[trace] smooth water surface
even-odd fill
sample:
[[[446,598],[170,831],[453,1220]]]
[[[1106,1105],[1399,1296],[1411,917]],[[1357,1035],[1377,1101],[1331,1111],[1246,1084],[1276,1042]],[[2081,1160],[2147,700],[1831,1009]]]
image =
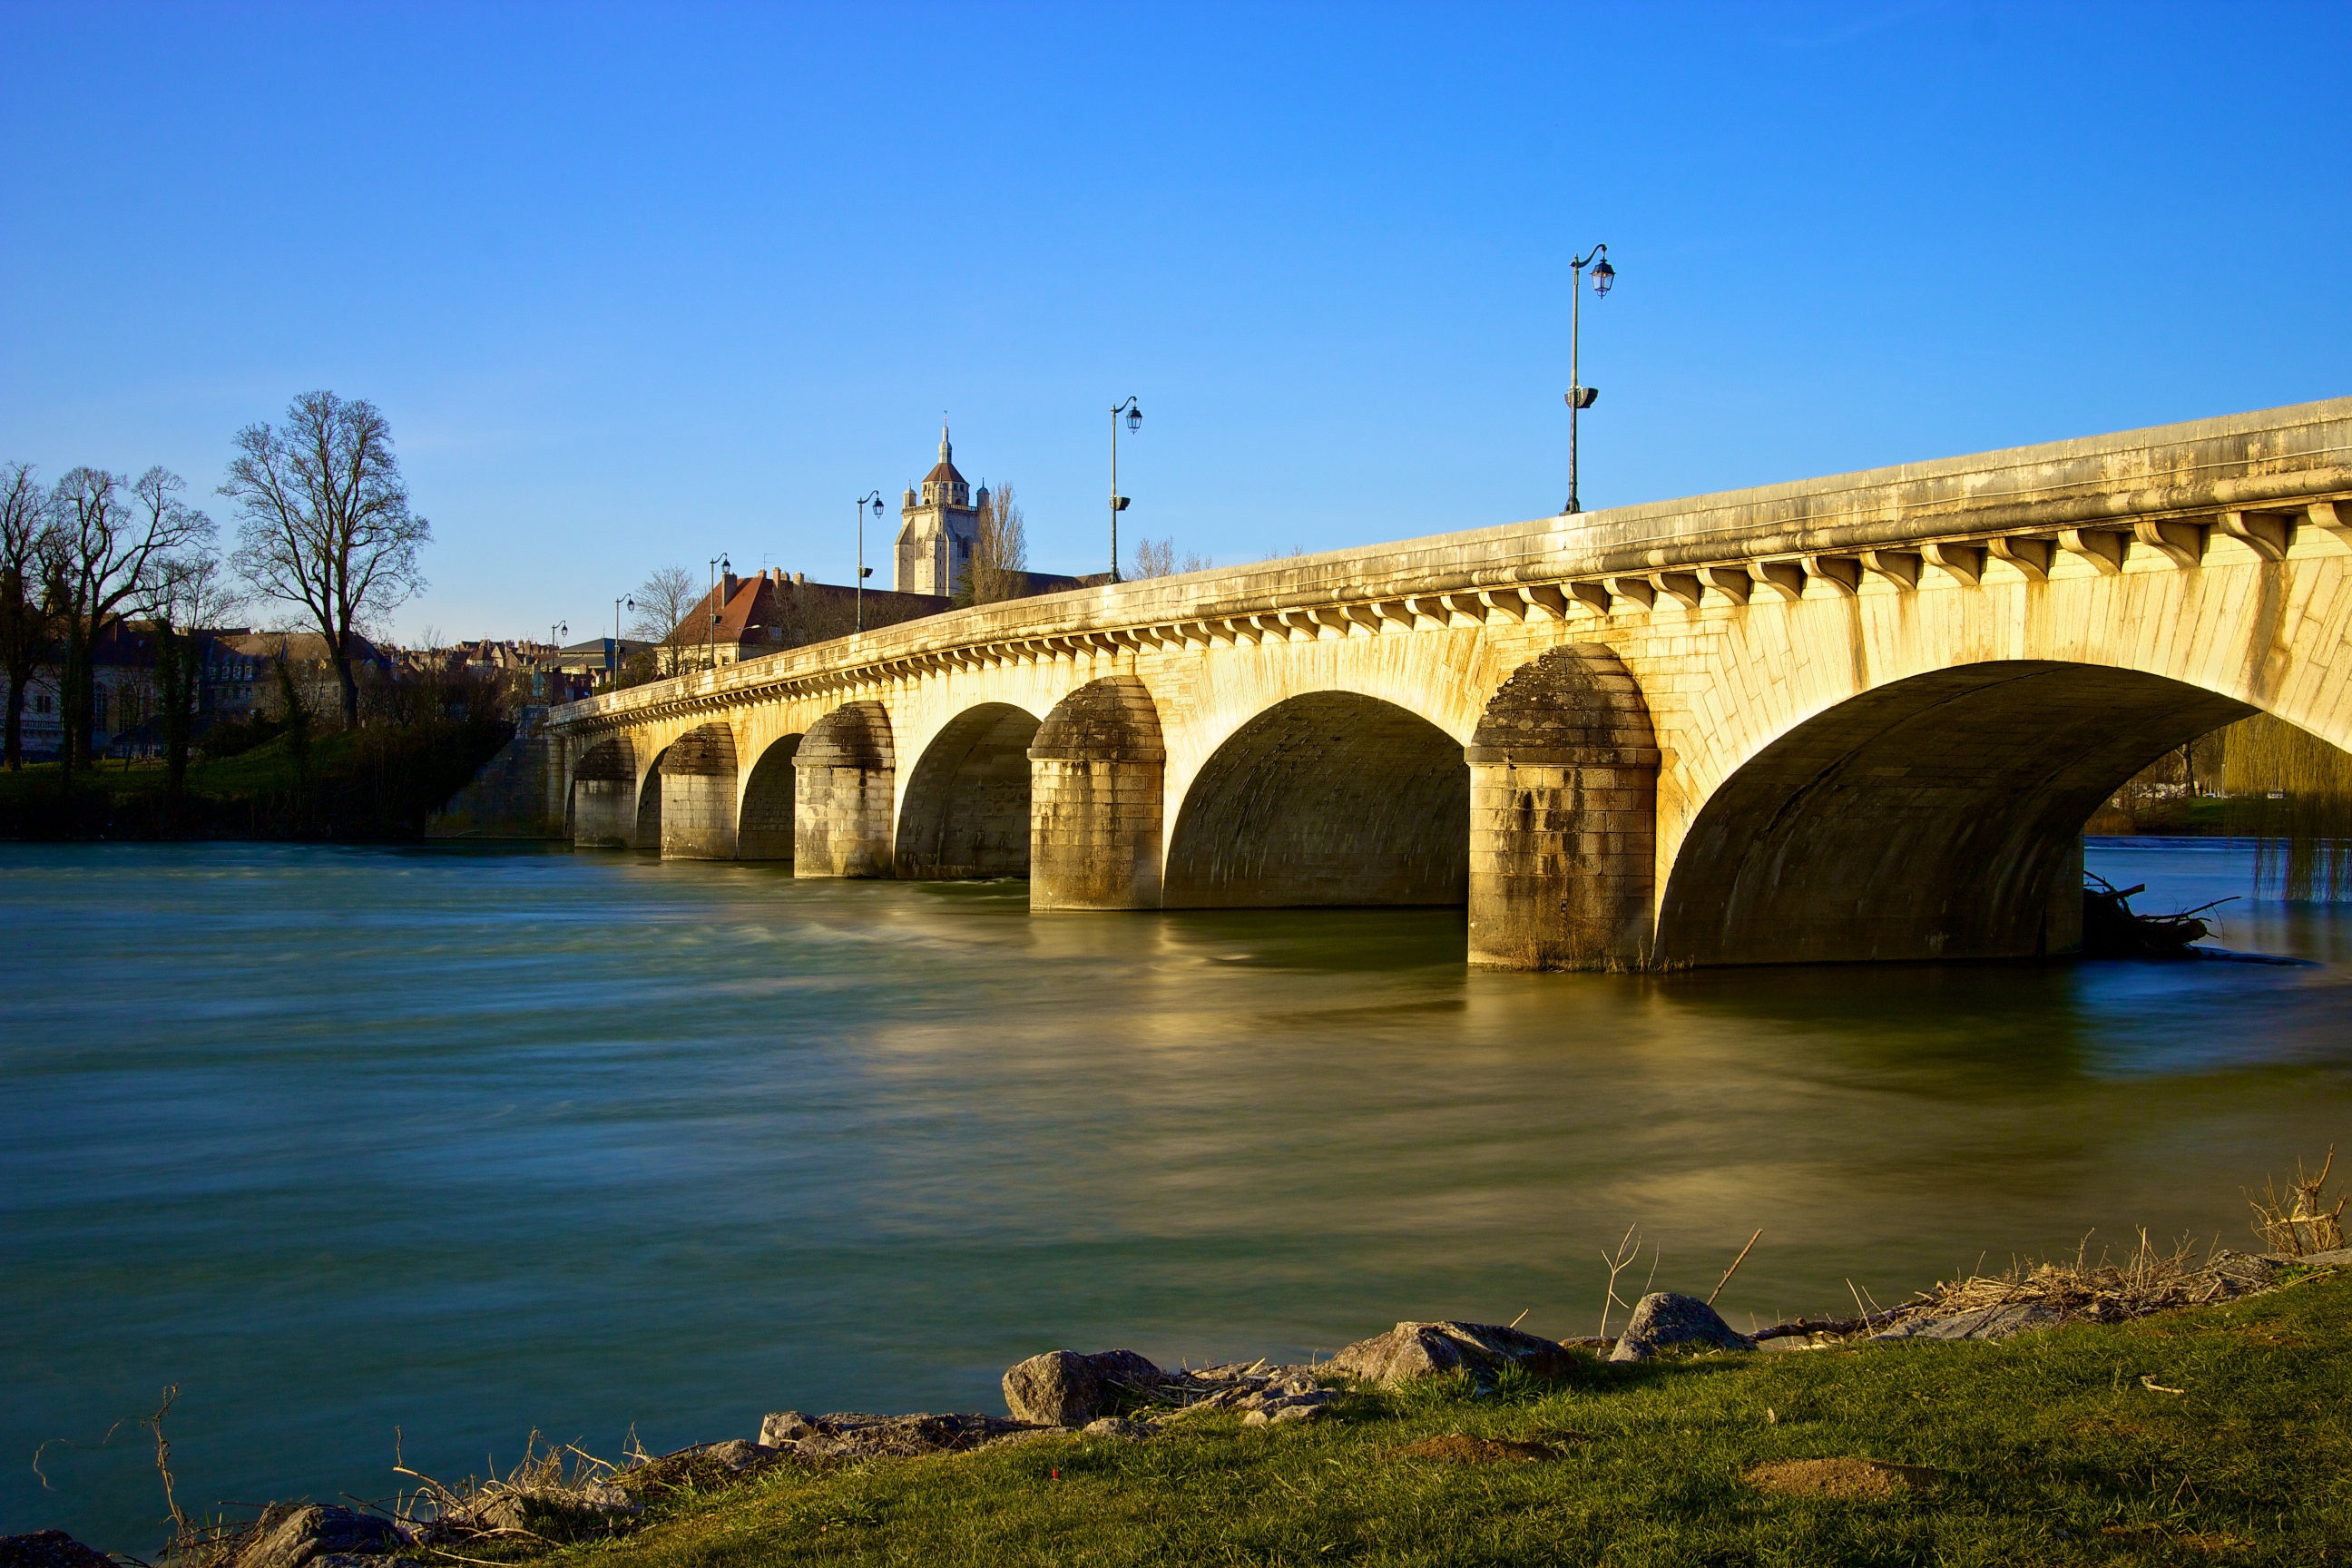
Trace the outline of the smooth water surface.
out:
[[[395,1428],[411,1466],[450,1477],[513,1460],[534,1425],[599,1453],[750,1434],[770,1408],[998,1409],[1001,1370],[1039,1349],[1131,1346],[1162,1361],[1328,1350],[1410,1316],[1513,1321],[1561,1336],[1598,1329],[1604,1251],[1633,1223],[1655,1244],[1628,1282],[1706,1291],[1754,1227],[1766,1235],[1723,1299],[1734,1321],[1852,1309],[1848,1281],[1884,1302],[1989,1255],[2127,1243],[2132,1226],[2247,1244],[2242,1188],[2352,1135],[2352,915],[2322,906],[2233,903],[2220,942],[2319,962],[1748,969],[1660,979],[1467,973],[1458,911],[1316,911],[1029,917],[1024,885],[793,881],[784,869],[584,855],[283,846],[96,846],[0,847],[0,1532],[58,1525],[107,1547],[151,1552],[163,1504],[143,1435],[105,1430],[180,1385],[168,1429],[184,1505],[392,1492]],[[2247,851],[2095,847],[2091,866],[2168,908],[2247,889]]]

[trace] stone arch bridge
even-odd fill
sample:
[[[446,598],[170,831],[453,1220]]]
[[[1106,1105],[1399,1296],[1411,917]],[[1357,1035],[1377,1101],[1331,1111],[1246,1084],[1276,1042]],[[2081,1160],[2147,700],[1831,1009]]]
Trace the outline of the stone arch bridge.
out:
[[[994,604],[604,696],[550,715],[573,841],[690,858],[789,860],[801,877],[1026,878],[1035,911],[1370,904],[1467,905],[1470,961],[1513,967],[1624,967],[1791,961],[2004,957],[2064,952],[2080,942],[2080,829],[2101,800],[2168,748],[2258,710],[2352,749],[2352,397],[2315,405]]]

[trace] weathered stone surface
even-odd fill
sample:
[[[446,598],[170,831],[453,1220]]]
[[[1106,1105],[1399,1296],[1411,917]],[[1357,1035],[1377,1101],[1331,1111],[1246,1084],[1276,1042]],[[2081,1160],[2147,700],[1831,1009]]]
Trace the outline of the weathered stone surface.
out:
[[[1561,1375],[1575,1364],[1576,1355],[1559,1343],[1506,1326],[1444,1321],[1431,1322],[1402,1321],[1387,1333],[1352,1344],[1339,1352],[1325,1370],[1374,1386],[1388,1387],[1417,1376],[1457,1371],[1489,1376],[1514,1365],[1539,1375]]]
[[[1117,1438],[1132,1441],[1139,1441],[1155,1435],[1158,1429],[1150,1424],[1119,1417],[1102,1417],[1089,1423],[1081,1430],[1084,1436]]]
[[[1117,1406],[1131,1405],[1167,1376],[1154,1363],[1132,1351],[1116,1350],[1088,1355],[1064,1350],[1034,1355],[1005,1372],[1002,1384],[1009,1411],[1017,1422],[1079,1427]]]
[[[794,1409],[769,1414],[763,1419],[757,1442],[762,1446],[774,1447],[792,1442],[814,1431],[814,1417]]]
[[[331,1504],[299,1507],[257,1536],[238,1557],[238,1568],[334,1568],[329,1559],[389,1554],[403,1543],[398,1530],[390,1521]]]
[[[599,1482],[573,1488],[550,1487],[504,1489],[476,1500],[463,1517],[463,1523],[480,1530],[525,1530],[542,1536],[603,1532],[616,1517],[641,1512],[641,1503],[620,1485]],[[239,1568],[255,1568],[248,1563]]]
[[[740,1444],[742,1449],[761,1448],[802,1458],[848,1459],[874,1457],[910,1457],[944,1452],[959,1452],[1047,1429],[1035,1424],[980,1414],[916,1414],[898,1415],[842,1412],[814,1415],[787,1410],[771,1415],[761,1424],[762,1445]]]
[[[113,1568],[110,1558],[59,1530],[48,1530],[0,1537],[0,1568]]]
[[[1898,1342],[1926,1341],[1998,1341],[2025,1332],[2059,1326],[2066,1321],[2066,1314],[2058,1309],[2037,1303],[2023,1302],[1986,1307],[1939,1318],[1911,1320],[1869,1337],[1872,1342]]]
[[[1756,1350],[1756,1342],[1730,1328],[1710,1306],[1696,1298],[1667,1292],[1652,1292],[1641,1298],[1610,1359],[1616,1363],[1649,1360],[1658,1350],[1675,1345],[1697,1344],[1726,1350]]]
[[[746,762],[798,735],[797,874],[890,876],[898,822],[893,727],[916,752],[985,706],[1045,716],[1112,671],[1137,687],[1101,690],[1067,712],[1029,786],[1030,827],[1065,860],[1031,884],[1034,905],[1147,906],[1174,907],[1428,901],[1472,906],[1471,952],[1486,963],[1692,964],[2035,956],[2080,945],[2080,826],[2143,760],[2261,707],[2337,746],[2352,746],[2340,615],[2276,616],[2281,582],[2295,604],[2338,605],[2352,588],[2352,398],[1480,530],[975,606],[598,697],[550,716],[567,744],[627,737],[632,757],[653,760],[700,725],[727,722]],[[662,836],[662,788],[643,788],[633,832],[616,805],[579,804],[577,832],[647,846]],[[2275,654],[2260,682],[2216,651],[2260,647]],[[954,786],[967,799],[1017,793],[1012,771]],[[1149,699],[1163,756],[1122,731]]]

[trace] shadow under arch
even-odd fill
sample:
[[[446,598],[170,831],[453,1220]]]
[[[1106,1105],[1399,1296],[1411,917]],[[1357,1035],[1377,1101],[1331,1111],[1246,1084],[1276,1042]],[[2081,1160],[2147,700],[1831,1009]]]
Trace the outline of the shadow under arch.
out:
[[[1426,720],[1390,702],[1351,692],[1322,692],[1290,698],[1256,715],[1216,749],[1190,787],[1171,837],[1163,884],[1163,906],[1200,908],[1464,904],[1467,896],[1470,772],[1462,744]]]
[[[662,775],[664,763],[669,753],[667,747],[654,757],[639,786],[631,847],[641,851],[658,853],[661,847],[662,822]]]
[[[1919,675],[1864,693],[1807,721],[1763,748],[1710,795],[1681,845],[1660,906],[1656,955],[1665,965],[2021,957],[2071,951],[2080,943],[2080,832],[2098,804],[2161,753],[2254,710],[2236,700],[2158,676],[2112,667],[2038,661],[1990,661]]]
[[[925,751],[909,781],[899,812],[895,859],[897,877],[919,880],[1028,876],[1031,852],[1031,768],[1028,751],[1040,721],[1026,710],[1008,704],[990,703],[971,709],[949,722]]]
[[[771,743],[761,753],[745,782],[739,809],[737,858],[789,862],[794,858],[796,783],[795,758],[803,736],[792,733]]]

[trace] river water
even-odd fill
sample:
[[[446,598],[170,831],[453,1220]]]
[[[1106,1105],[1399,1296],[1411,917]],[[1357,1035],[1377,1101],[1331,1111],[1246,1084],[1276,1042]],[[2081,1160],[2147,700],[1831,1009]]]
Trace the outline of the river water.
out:
[[[2127,1243],[2135,1226],[2247,1245],[2243,1189],[2352,1133],[2352,910],[2239,902],[2218,941],[2316,963],[2103,963],[1727,971],[1662,979],[1467,973],[1460,913],[1402,910],[1028,917],[1024,885],[793,881],[783,870],[587,854],[298,847],[0,847],[0,1532],[54,1526],[142,1555],[159,1542],[163,1499],[145,1436],[108,1426],[181,1390],[166,1426],[184,1505],[391,1493],[396,1430],[412,1466],[448,1477],[512,1462],[532,1426],[604,1454],[753,1433],[764,1410],[998,1408],[1001,1369],[1043,1348],[1130,1346],[1165,1362],[1328,1350],[1407,1317],[1513,1321],[1560,1336],[1598,1329],[1605,1251],[1636,1225],[1646,1247],[1628,1281],[1706,1292],[1752,1229],[1765,1236],[1722,1300],[1735,1323],[1885,1301],[1986,1257]],[[2154,886],[2146,909],[2247,890],[2245,850],[2094,842],[2092,869]]]

